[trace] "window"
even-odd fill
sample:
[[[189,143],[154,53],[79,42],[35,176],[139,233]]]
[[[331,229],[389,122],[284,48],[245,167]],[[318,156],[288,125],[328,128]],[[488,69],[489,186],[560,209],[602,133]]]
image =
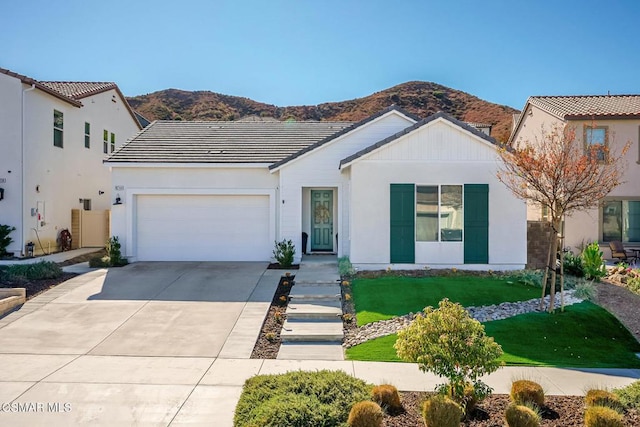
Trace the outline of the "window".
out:
[[[63,148],[63,113],[54,109],[53,120],[53,142],[54,146],[58,147]]]
[[[85,148],[90,148],[90,123],[86,122],[85,121],[84,128],[84,144]]]
[[[416,241],[462,241],[463,219],[463,198],[462,193],[463,189],[461,185],[444,185],[440,186],[416,186]]]
[[[108,152],[108,148],[109,142],[108,138],[109,136],[109,132],[106,130],[104,130],[103,133],[103,151],[106,155]]]
[[[115,150],[116,143],[115,138],[115,134],[113,133],[111,133],[111,150],[109,151],[114,152]]]
[[[608,147],[608,127],[601,127],[585,125],[584,130],[584,142],[586,153],[595,155],[598,161],[606,161],[606,154]]]
[[[83,209],[87,211],[91,210],[91,199],[83,199]]]
[[[603,202],[602,227],[603,242],[617,241],[626,242],[640,242],[640,200],[612,200]]]

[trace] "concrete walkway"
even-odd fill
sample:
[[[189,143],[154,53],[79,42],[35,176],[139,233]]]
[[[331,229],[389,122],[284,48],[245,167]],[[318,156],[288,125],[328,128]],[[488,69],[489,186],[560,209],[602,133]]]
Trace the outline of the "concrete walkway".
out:
[[[0,260],[0,265],[29,264],[45,261],[58,263],[63,262],[76,257],[79,256],[99,251],[102,249],[100,248],[80,248],[82,249],[77,249],[63,252],[59,252],[49,255],[40,256],[31,258],[26,258],[11,260]]]
[[[202,265],[175,266],[176,272],[169,278],[163,264],[139,263],[122,269],[98,270],[75,278],[29,301],[21,309],[0,320],[0,425],[24,426],[73,425],[140,425],[163,426],[198,425],[233,426],[233,413],[245,380],[256,374],[273,374],[296,370],[338,369],[372,383],[392,383],[401,390],[430,391],[443,379],[420,372],[415,364],[341,361],[248,359],[281,271],[261,269],[246,271],[246,279],[255,280],[251,286],[239,286],[240,280],[225,281],[225,274],[212,272]],[[506,367],[484,379],[498,393],[507,393],[513,380],[524,378],[538,381],[549,394],[581,395],[590,387],[621,387],[640,378],[640,369],[571,369]]]

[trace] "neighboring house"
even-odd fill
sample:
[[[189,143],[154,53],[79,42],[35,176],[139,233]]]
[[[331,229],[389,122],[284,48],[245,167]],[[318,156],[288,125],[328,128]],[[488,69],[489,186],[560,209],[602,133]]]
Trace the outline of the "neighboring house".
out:
[[[115,84],[106,82],[54,82],[40,81],[0,68],[0,161],[0,187],[4,196],[0,203],[0,223],[15,227],[11,237],[14,241],[7,250],[17,256],[23,256],[27,242],[34,242],[36,254],[56,250],[58,234],[63,229],[71,229],[71,209],[107,210],[111,207],[110,172],[102,160],[140,130],[140,126],[127,102]]]
[[[602,202],[599,208],[573,214],[564,221],[565,244],[577,252],[584,244],[594,241],[600,242],[607,258],[610,254],[607,242],[621,241],[630,246],[640,246],[640,95],[603,95],[601,96],[540,96],[530,97],[515,123],[510,142],[527,141],[534,142],[536,137],[540,137],[541,127],[549,130],[556,124],[575,127],[576,136],[586,147],[590,144],[603,144],[613,151],[619,153],[627,142],[631,142],[631,146],[624,159],[626,168],[622,184],[614,189]],[[528,220],[537,221],[546,218],[546,213],[538,207],[532,206],[528,209]]]
[[[309,122],[154,122],[105,161],[111,167],[117,205],[112,207],[112,233],[120,237],[124,254],[131,260],[270,260],[275,240],[292,239],[298,261],[303,253],[303,234],[307,234],[306,251],[348,256],[358,268],[456,267],[470,269],[520,269],[526,264],[526,204],[516,199],[496,178],[497,153],[494,140],[482,132],[441,112],[422,121],[394,106],[357,123]]]

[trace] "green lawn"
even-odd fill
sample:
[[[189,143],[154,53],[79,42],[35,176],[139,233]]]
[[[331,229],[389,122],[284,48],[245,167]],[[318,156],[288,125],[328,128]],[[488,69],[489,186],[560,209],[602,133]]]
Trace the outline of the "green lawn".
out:
[[[479,306],[526,300],[539,297],[542,289],[491,277],[462,276],[457,276],[416,278],[391,276],[369,279],[357,279],[353,281],[353,299],[355,306],[358,326],[376,321],[389,319],[393,317],[423,310],[427,306],[437,306],[439,301],[446,297],[465,306]]]
[[[640,352],[640,345],[622,325],[607,311],[589,301],[566,307],[565,312],[550,315],[546,313],[530,313],[503,320],[484,323],[487,334],[493,337],[502,346],[504,353],[502,359],[508,365],[613,368],[640,368],[640,361],[634,353]],[[346,350],[347,358],[351,360],[384,361],[398,361],[393,345],[397,338],[396,334],[370,341]]]

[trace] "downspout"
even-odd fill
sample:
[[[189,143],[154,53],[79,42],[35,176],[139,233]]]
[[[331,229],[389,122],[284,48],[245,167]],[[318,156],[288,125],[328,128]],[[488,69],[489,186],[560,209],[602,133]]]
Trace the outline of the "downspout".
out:
[[[24,204],[25,184],[26,171],[25,170],[25,131],[26,123],[25,116],[26,112],[25,101],[25,94],[28,92],[33,91],[36,87],[34,82],[30,87],[22,90],[21,109],[21,181],[21,192],[20,215],[20,245],[19,249],[21,254],[24,256],[25,238],[24,230],[25,230],[24,224],[25,208]]]

